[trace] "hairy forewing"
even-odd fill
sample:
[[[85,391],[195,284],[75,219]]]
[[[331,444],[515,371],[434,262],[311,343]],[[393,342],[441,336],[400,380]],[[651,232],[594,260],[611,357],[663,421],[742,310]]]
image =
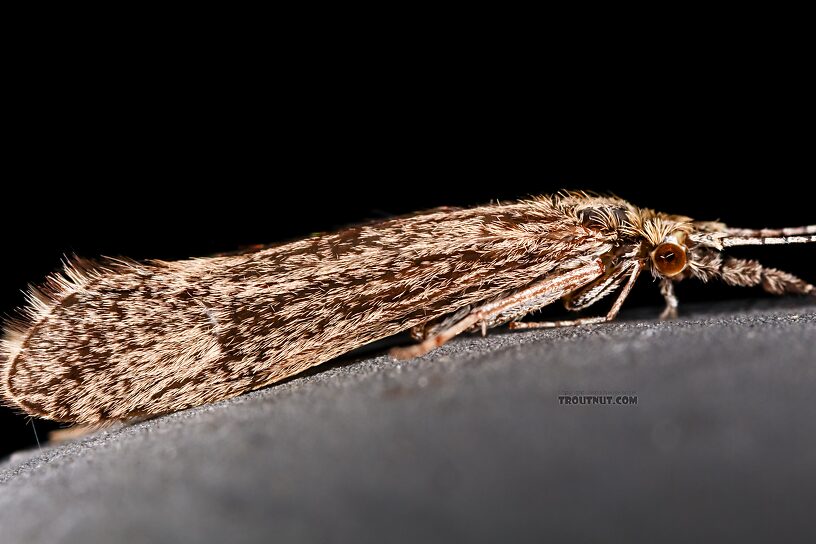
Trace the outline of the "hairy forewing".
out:
[[[250,253],[182,261],[139,263],[108,261],[91,268],[69,268],[64,276],[52,277],[41,291],[34,292],[25,323],[8,325],[0,356],[3,401],[26,412],[56,420],[84,423],[159,414],[231,397],[275,382],[375,340],[523,286],[558,269],[571,269],[608,250],[610,245],[600,232],[584,227],[576,217],[546,198],[463,210],[447,210],[364,225]]]

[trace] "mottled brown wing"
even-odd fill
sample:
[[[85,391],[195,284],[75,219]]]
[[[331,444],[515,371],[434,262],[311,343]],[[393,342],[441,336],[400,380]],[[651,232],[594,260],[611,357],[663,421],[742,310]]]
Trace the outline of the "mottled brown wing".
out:
[[[87,423],[164,413],[231,397],[275,382],[358,347],[458,309],[523,286],[554,271],[576,267],[609,249],[609,240],[582,226],[573,214],[545,199],[462,210],[449,210],[369,224],[240,255],[151,263],[110,262],[92,270],[69,269],[65,275],[51,278],[45,294],[33,293],[27,324],[7,327],[0,360],[3,401],[28,413],[60,421]]]

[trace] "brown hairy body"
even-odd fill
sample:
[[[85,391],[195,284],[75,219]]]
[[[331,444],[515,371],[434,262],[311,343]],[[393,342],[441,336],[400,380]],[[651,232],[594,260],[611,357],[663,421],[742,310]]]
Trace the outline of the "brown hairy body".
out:
[[[0,399],[25,413],[59,421],[87,424],[157,415],[232,397],[279,381],[373,341],[412,328],[423,343],[398,353],[403,356],[418,356],[460,332],[510,323],[548,303],[563,297],[571,310],[586,307],[624,284],[624,294],[645,267],[664,280],[662,287],[673,315],[671,283],[692,275],[705,280],[717,277],[736,285],[764,285],[768,291],[810,293],[814,288],[796,277],[751,262],[722,259],[718,253],[729,241],[786,237],[787,241],[814,241],[814,226],[782,231],[731,231],[719,223],[702,223],[638,208],[618,199],[571,194],[467,209],[445,209],[355,227],[249,253],[171,262],[138,263],[111,259],[97,264],[77,262],[32,292],[24,320],[8,324],[0,353]],[[677,242],[686,252],[682,271],[662,274],[669,245]]]

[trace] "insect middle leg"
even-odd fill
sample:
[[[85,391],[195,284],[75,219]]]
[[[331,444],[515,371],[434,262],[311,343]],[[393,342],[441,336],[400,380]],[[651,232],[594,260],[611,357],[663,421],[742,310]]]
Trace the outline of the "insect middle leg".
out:
[[[540,322],[511,322],[508,327],[515,330],[520,329],[547,328],[574,326],[601,323],[611,321],[617,316],[623,303],[629,294],[644,266],[640,262],[636,261],[631,266],[629,277],[620,294],[609,311],[606,316],[601,317],[583,318],[573,320]]]
[[[413,346],[391,349],[391,355],[398,359],[408,359],[421,356],[442,345],[459,334],[480,326],[484,335],[488,328],[497,326],[541,308],[565,296],[571,292],[591,282],[604,273],[605,266],[599,258],[594,262],[556,276],[548,277],[528,287],[489,303],[484,304],[473,309],[461,319]]]

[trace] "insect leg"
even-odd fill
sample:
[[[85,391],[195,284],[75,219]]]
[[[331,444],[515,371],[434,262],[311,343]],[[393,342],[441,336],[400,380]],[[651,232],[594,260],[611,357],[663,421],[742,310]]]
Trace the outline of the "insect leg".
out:
[[[816,287],[789,273],[773,268],[767,268],[755,261],[732,258],[724,260],[718,274],[726,284],[736,286],[754,286],[761,285],[766,292],[779,295],[787,293],[796,294],[816,294]]]
[[[543,322],[511,322],[508,326],[508,328],[513,330],[526,329],[549,328],[555,328],[603,323],[610,320],[606,317],[589,317],[587,318],[579,318],[571,320],[562,320]]]
[[[442,345],[459,334],[475,328],[481,328],[483,334],[490,328],[507,322],[543,307],[564,296],[570,292],[592,281],[602,274],[605,268],[601,259],[557,276],[546,278],[528,287],[491,302],[484,304],[473,309],[462,319],[413,346],[391,349],[391,355],[398,359],[408,359],[421,356]]]
[[[424,340],[451,326],[469,314],[472,307],[468,305],[461,308],[452,314],[445,315],[437,320],[428,321],[412,328],[410,332],[413,339],[419,342]]]
[[[600,323],[611,321],[617,316],[623,303],[629,294],[637,279],[643,267],[639,261],[634,261],[628,280],[607,315],[603,317],[581,318],[573,320],[542,322],[511,322],[508,328],[515,329],[549,328]]]
[[[678,312],[678,300],[675,295],[674,290],[673,283],[669,278],[664,278],[661,280],[660,291],[664,298],[666,303],[666,307],[660,316],[660,319],[665,320],[677,318]]]
[[[618,290],[620,286],[627,278],[627,272],[630,265],[628,262],[619,264],[607,269],[603,275],[586,285],[569,294],[564,299],[564,304],[567,309],[573,311],[577,311],[583,309],[592,305],[606,296]]]
[[[79,424],[64,428],[51,431],[48,435],[49,441],[53,443],[59,443],[78,439],[103,429],[109,428],[115,425],[115,423],[108,421],[91,424]]]

